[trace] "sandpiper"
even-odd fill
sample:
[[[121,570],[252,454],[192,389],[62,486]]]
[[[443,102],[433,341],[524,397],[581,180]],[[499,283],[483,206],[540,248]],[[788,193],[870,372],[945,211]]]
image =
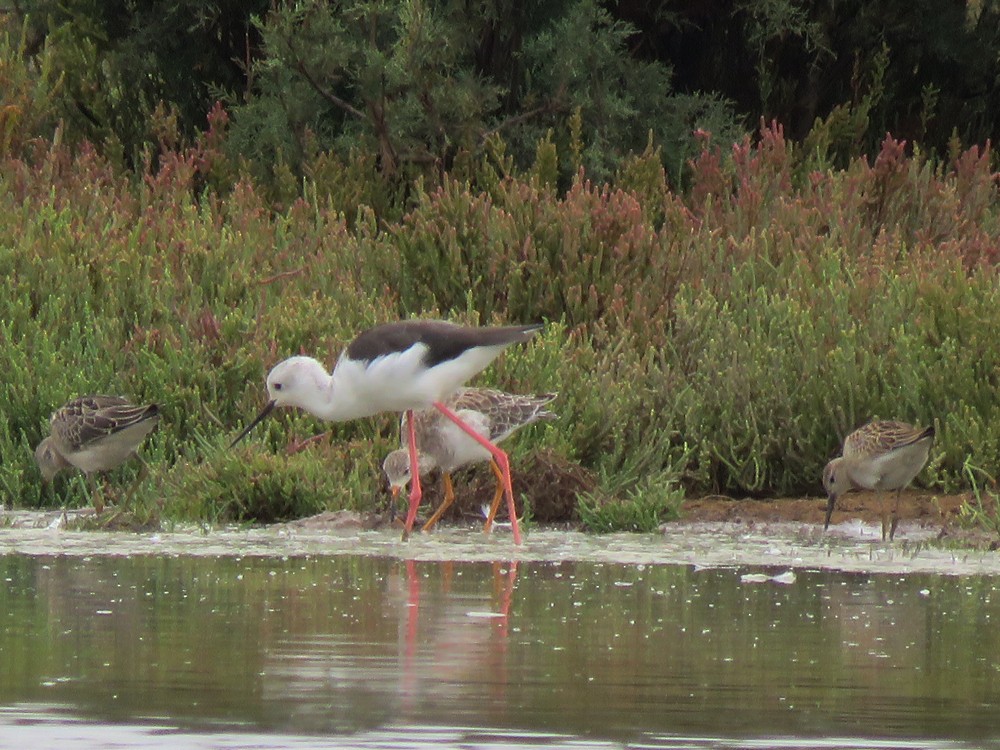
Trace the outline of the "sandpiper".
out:
[[[934,426],[918,427],[896,421],[873,421],[854,431],[845,438],[841,457],[831,460],[824,469],[823,484],[828,496],[828,501],[824,529],[828,528],[836,500],[842,494],[853,489],[874,490],[878,493],[882,526],[882,538],[892,540],[898,523],[898,511],[901,492],[926,464],[935,432]],[[890,523],[883,506],[882,491],[896,489],[896,499]]]
[[[423,475],[438,467],[441,471],[445,495],[440,506],[422,528],[425,532],[433,527],[455,499],[451,473],[465,465],[488,461],[497,479],[496,490],[487,515],[484,532],[489,532],[503,495],[503,477],[491,454],[480,444],[434,409],[414,412],[413,420],[418,449],[419,472]],[[524,426],[540,420],[554,419],[556,415],[544,407],[556,397],[554,393],[537,396],[516,395],[493,389],[477,388],[462,388],[445,402],[464,422],[493,444],[498,444]],[[382,464],[389,483],[394,499],[411,478],[409,456],[409,439],[404,416],[400,425],[402,448],[389,453]]]
[[[136,406],[123,397],[104,395],[89,395],[74,399],[55,411],[50,418],[51,434],[40,442],[35,451],[35,457],[45,482],[50,482],[60,470],[74,467],[82,471],[91,487],[91,492],[97,512],[103,511],[103,502],[97,496],[94,484],[94,473],[115,469],[132,455],[138,456],[137,449],[143,440],[156,426],[159,420],[157,404]],[[129,494],[133,491],[147,471],[144,461],[141,473]]]
[[[520,544],[520,534],[516,521],[508,458],[503,451],[481,436],[442,402],[477,373],[484,369],[508,346],[528,340],[541,328],[541,324],[497,327],[469,327],[438,320],[409,320],[384,324],[361,333],[343,350],[331,374],[312,357],[295,356],[278,363],[268,374],[266,382],[269,400],[261,412],[231,444],[236,444],[276,407],[292,405],[328,421],[345,421],[388,411],[404,412],[410,437],[409,450],[413,478],[404,536],[411,531],[421,496],[416,440],[413,436],[412,411],[434,407],[488,450],[501,470],[509,510],[514,524],[512,528],[515,542]]]

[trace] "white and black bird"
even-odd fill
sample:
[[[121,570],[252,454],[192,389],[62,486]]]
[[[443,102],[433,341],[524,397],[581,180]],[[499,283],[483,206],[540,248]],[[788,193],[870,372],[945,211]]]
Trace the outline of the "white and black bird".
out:
[[[269,373],[266,380],[269,401],[261,412],[231,444],[236,444],[276,407],[297,407],[327,421],[345,421],[386,412],[405,412],[410,439],[410,459],[413,476],[405,534],[411,530],[422,493],[420,488],[416,440],[413,436],[412,411],[435,408],[484,447],[500,467],[509,510],[514,524],[512,528],[515,542],[520,543],[511,485],[509,463],[505,452],[481,436],[444,404],[445,399],[486,367],[508,346],[529,340],[541,328],[541,324],[494,327],[469,327],[438,320],[409,320],[384,324],[361,333],[342,352],[332,372],[312,357],[295,356],[278,363]]]
[[[432,528],[456,498],[450,474],[462,466],[488,461],[497,479],[496,490],[487,515],[484,531],[490,530],[503,495],[503,478],[499,468],[488,451],[434,408],[414,412],[413,419],[418,448],[418,463],[421,477],[436,468],[441,469],[444,488],[444,498],[440,506],[422,528],[424,532]],[[498,444],[522,428],[537,421],[555,419],[557,415],[544,408],[556,398],[555,393],[537,396],[511,394],[499,390],[482,388],[462,388],[446,400],[446,405],[480,435],[494,444]],[[412,480],[409,458],[409,438],[404,415],[400,425],[402,448],[387,454],[382,466],[394,497]]]
[[[74,399],[55,411],[50,418],[51,434],[40,442],[35,451],[35,457],[44,481],[49,482],[63,469],[76,468],[83,472],[91,486],[91,493],[98,511],[102,510],[103,505],[96,496],[93,480],[95,473],[112,470],[137,453],[138,447],[159,422],[159,411],[156,404],[135,405],[123,397],[104,395],[89,395]]]
[[[898,511],[901,491],[910,483],[926,464],[935,433],[934,427],[917,427],[897,421],[873,421],[857,429],[845,438],[841,456],[830,461],[823,471],[823,486],[829,496],[824,529],[828,528],[837,498],[854,488],[878,491],[882,529],[882,538],[892,540],[898,523]],[[882,491],[896,490],[896,498],[890,521],[883,505]]]

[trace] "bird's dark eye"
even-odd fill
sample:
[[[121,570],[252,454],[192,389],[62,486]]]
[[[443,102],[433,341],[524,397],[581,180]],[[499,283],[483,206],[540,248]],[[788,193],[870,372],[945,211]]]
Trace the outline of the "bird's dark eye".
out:
[[[273,388],[279,392],[282,388],[282,384],[280,383],[273,383]]]

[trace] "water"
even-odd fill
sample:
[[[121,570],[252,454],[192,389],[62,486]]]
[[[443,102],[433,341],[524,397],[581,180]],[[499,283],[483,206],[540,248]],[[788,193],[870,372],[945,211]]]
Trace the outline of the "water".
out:
[[[887,546],[844,540],[731,538],[740,543],[709,545],[710,533],[688,537],[689,564],[656,561],[683,551],[655,537],[594,537],[535,531],[523,549],[462,530],[401,543],[394,534],[315,535],[268,532],[160,535],[77,534],[19,529],[0,532],[0,747],[394,748],[463,747],[671,748],[678,747],[1000,747],[1000,577],[992,570],[997,553],[959,554],[916,544]],[[751,561],[701,567],[703,545],[726,557],[745,546]],[[786,563],[762,567],[771,551]],[[936,560],[948,575],[924,570]],[[867,558],[870,570],[852,569]],[[844,562],[822,570],[821,561]]]

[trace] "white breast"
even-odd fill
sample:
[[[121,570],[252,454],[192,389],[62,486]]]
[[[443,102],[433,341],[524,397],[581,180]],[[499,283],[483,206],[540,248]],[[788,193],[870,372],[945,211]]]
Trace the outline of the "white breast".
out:
[[[441,455],[436,457],[441,468],[449,472],[464,465],[488,461],[491,457],[491,453],[450,420],[442,415],[438,425],[441,435],[441,441],[444,448]],[[489,420],[479,411],[461,410],[457,414],[463,421],[479,434],[488,439],[489,435]]]
[[[431,407],[434,401],[442,401],[492,361],[504,347],[480,347],[468,350],[456,359],[443,362],[428,370],[424,363],[427,346],[418,342],[405,351],[381,356],[368,363],[348,359],[343,355],[334,370],[333,398],[336,403],[336,419],[350,419],[367,416],[386,411],[400,412],[410,409],[423,409]]]

